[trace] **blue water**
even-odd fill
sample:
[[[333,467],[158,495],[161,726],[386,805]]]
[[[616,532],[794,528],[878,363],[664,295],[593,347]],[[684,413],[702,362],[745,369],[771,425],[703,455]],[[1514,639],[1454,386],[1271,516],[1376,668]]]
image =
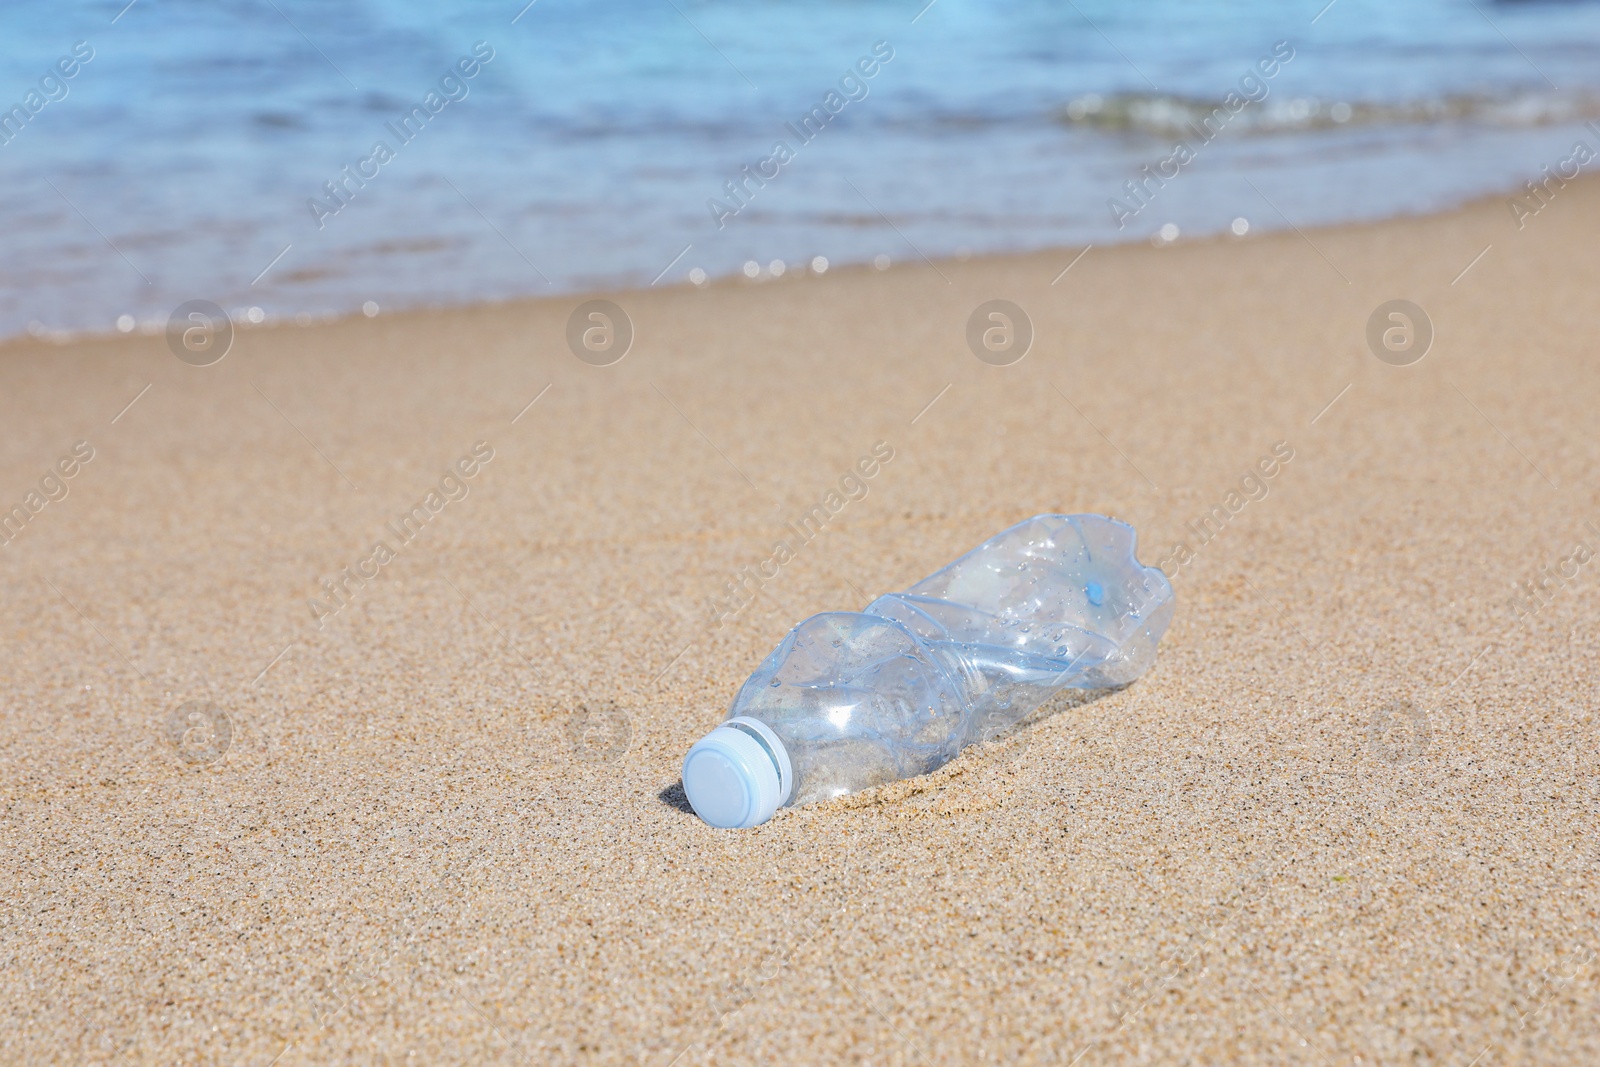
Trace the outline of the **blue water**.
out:
[[[1224,231],[1241,216],[1256,230],[1429,210],[1518,185],[1569,156],[1577,138],[1599,149],[1600,4],[1460,0],[1261,2],[970,0],[667,0],[337,3],[279,0],[78,0],[0,10],[0,108],[23,107],[0,137],[0,334],[149,327],[193,297],[270,319],[543,294],[737,274],[746,263],[852,262],[1146,239],[1170,223],[1184,235]],[[1281,40],[1294,52],[1208,143],[1192,131]],[[1125,197],[1123,183],[1170,155],[1181,137],[1195,154],[1142,205]],[[792,155],[740,205],[723,184],[769,159],[780,139]],[[808,142],[789,130],[833,89],[844,106]],[[440,106],[407,143],[390,128],[432,89]],[[323,188],[348,166],[371,174],[338,203]],[[55,66],[79,41],[94,51],[69,80]],[[489,62],[443,82],[478,41]],[[1117,221],[1110,199],[1139,210]],[[380,140],[393,158],[373,161]]]

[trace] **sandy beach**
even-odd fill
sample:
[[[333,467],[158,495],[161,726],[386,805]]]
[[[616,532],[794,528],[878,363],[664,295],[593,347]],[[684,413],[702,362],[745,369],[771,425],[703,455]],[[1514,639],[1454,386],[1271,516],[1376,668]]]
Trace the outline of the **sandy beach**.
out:
[[[0,544],[0,1010],[6,1063],[983,1063],[1493,1064],[1600,1062],[1600,759],[1596,745],[1600,502],[1595,313],[1600,184],[1573,183],[1520,227],[1502,197],[1437,217],[1233,238],[862,268],[608,294],[633,324],[626,358],[595,367],[567,349],[574,298],[240,329],[220,363],[185,365],[158,335],[0,345],[0,510],[23,509]],[[1142,558],[1174,574],[1178,612],[1153,671],[1125,691],[1051,704],[1032,724],[927,778],[779,815],[753,831],[712,831],[684,808],[677,767],[758,662],[800,618],[905,587],[1011,523],[1040,512],[1111,513],[1139,529]],[[735,583],[874,449],[891,456],[770,581]],[[1023,308],[1035,338],[1020,362],[989,366],[967,349],[967,317],[991,298]],[[1410,366],[1380,361],[1366,341],[1374,310],[1400,298],[1424,309],[1433,341]]]

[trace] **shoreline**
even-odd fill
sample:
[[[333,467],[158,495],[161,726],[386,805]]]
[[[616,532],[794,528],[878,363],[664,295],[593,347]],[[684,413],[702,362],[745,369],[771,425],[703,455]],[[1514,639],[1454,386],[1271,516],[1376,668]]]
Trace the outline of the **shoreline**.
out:
[[[660,285],[613,285],[570,290],[547,295],[527,294],[502,299],[381,307],[371,316],[359,308],[341,312],[303,313],[264,316],[258,323],[245,317],[246,307],[225,309],[236,332],[321,327],[383,316],[433,315],[576,301],[603,296],[631,296],[652,292],[708,290],[715,287],[767,285],[813,280],[838,272],[877,270],[871,260],[829,262],[825,272],[815,272],[804,259],[788,264],[781,278],[769,274],[766,263],[757,265],[761,275],[753,278],[739,272],[710,276],[700,284],[685,280]],[[1529,225],[1541,211],[1526,191],[1508,189],[1480,194],[1433,211],[1405,212],[1297,228],[1280,217],[1273,226],[1263,227],[1251,222],[1247,234],[1230,233],[1227,228],[1179,235],[1174,241],[1164,241],[1159,234],[1116,241],[933,257],[930,264],[937,270],[958,265],[1054,256],[1066,263],[1088,248],[1104,250],[1152,246],[1158,249],[1216,243],[1232,244],[1298,232],[1328,235],[1402,222],[1449,216],[1493,203],[1504,203],[1512,220],[1520,219],[1510,205],[1519,198],[1529,205],[1519,221]],[[162,335],[163,323],[147,320],[124,332],[113,330],[27,330],[0,338],[0,350],[33,342],[53,347]],[[1600,175],[1580,171],[1564,185],[1586,189],[1600,182]],[[913,253],[905,258],[893,259],[887,271],[930,265]]]

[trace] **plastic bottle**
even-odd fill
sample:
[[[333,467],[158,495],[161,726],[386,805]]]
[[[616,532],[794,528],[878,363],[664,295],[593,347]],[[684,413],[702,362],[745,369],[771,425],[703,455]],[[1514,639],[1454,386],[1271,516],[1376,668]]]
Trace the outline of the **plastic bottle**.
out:
[[[862,612],[818,613],[795,627],[741,687],[724,722],[695,744],[683,760],[683,784],[689,801],[700,818],[716,827],[752,827],[767,821],[779,806],[809,803],[929,772],[952,760],[966,745],[998,736],[1064,688],[1107,688],[1129,684],[1149,668],[1174,611],[1174,592],[1162,570],[1138,564],[1134,528],[1101,515],[1046,515],[1030,518],[997,535],[902,593],[880,596]]]

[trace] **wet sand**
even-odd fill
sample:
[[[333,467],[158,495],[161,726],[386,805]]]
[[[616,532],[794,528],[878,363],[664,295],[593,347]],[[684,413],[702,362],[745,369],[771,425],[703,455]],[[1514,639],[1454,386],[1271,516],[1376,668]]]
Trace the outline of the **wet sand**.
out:
[[[240,330],[224,360],[189,367],[158,336],[0,345],[0,509],[24,508],[0,551],[0,1000],[5,1062],[424,1063],[1571,1063],[1600,1061],[1596,573],[1600,566],[1594,241],[1600,185],[1572,185],[1519,231],[1503,199],[1437,217],[1296,233],[926,264],[613,295],[636,332],[621,362],[592,367],[567,350],[572,299]],[[1174,571],[1179,612],[1151,673],[1125,691],[1052,705],[1031,725],[928,778],[780,815],[755,831],[712,831],[683,809],[677,764],[759,660],[799,618],[902,588],[1014,521],[1045,511],[1110,513],[1138,527],[1143,558]],[[727,590],[881,441],[893,456],[746,604]],[[1019,363],[993,367],[967,349],[967,318],[990,298],[1024,308],[1036,337]],[[1368,350],[1368,318],[1394,298],[1424,308],[1435,337],[1420,362],[1390,366]]]

